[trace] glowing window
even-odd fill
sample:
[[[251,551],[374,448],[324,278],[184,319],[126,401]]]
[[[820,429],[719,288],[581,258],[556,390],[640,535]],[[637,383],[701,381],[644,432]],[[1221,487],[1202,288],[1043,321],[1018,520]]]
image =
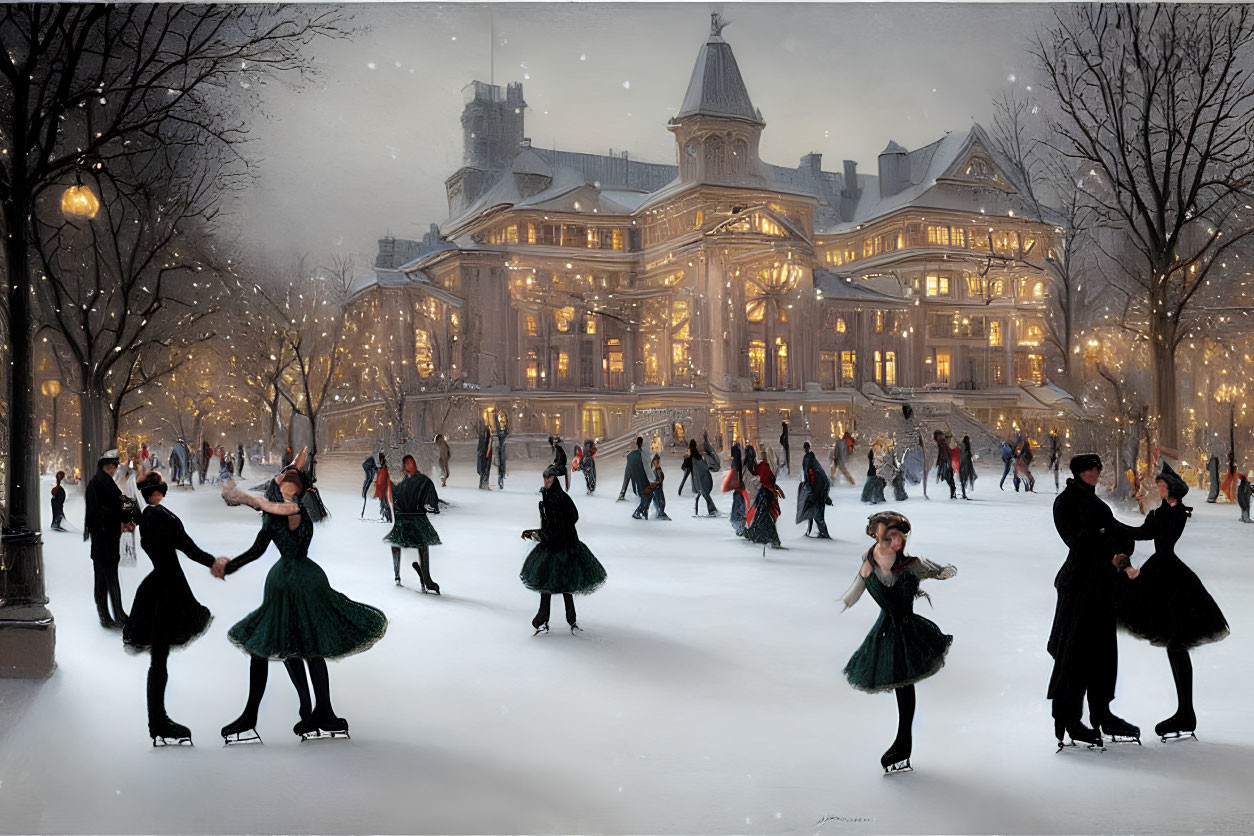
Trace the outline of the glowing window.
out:
[[[926,296],[945,296],[949,295],[949,279],[947,276],[933,275],[926,276]]]
[[[563,351],[558,353],[557,370],[559,377],[563,378],[567,377],[569,370],[569,356],[567,352]]]
[[[595,314],[590,313],[585,315],[585,334],[594,335],[597,333],[597,323]]]
[[[1036,298],[1042,298],[1044,295],[1044,286],[1043,282],[1036,282],[1033,286],[1032,295]]]
[[[1001,320],[989,320],[989,346],[1003,346],[1002,337]]]
[[[838,333],[847,333],[847,327],[846,322],[843,317],[837,317],[836,321],[835,330]]]
[[[949,246],[950,242],[950,232],[949,227],[945,226],[927,225],[928,244],[944,246]]]
[[[536,316],[529,314],[525,318],[525,328],[528,336],[537,336],[538,332],[538,324]]]
[[[558,331],[564,333],[568,332],[574,317],[574,307],[568,306],[555,310],[554,315],[555,325]]]
[[[896,385],[896,360],[894,351],[887,351],[885,354],[884,367],[884,376],[885,384],[891,386]]]
[[[840,354],[840,364],[841,386],[851,386],[855,384],[857,360],[857,355],[856,351],[842,351]]]
[[[765,342],[761,340],[754,340],[750,342],[748,354],[749,359],[750,373],[753,381],[753,385],[759,387],[763,385],[766,350]]]

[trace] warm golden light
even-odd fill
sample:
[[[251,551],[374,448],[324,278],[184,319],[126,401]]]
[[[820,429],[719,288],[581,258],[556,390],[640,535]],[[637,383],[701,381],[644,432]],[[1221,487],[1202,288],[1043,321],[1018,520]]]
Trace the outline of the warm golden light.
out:
[[[67,188],[62,197],[61,207],[64,214],[89,219],[94,218],[99,209],[99,201],[89,188],[80,184]]]

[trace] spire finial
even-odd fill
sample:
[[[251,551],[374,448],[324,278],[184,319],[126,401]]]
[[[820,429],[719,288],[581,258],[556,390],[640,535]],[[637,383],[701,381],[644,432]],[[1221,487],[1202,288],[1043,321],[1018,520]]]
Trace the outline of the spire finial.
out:
[[[722,30],[732,21],[724,20],[720,12],[713,12],[711,15],[711,36],[721,36]]]

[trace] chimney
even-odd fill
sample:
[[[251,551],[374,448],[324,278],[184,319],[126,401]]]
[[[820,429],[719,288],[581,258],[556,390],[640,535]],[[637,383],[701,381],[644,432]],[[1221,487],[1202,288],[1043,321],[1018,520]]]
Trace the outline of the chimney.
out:
[[[861,196],[861,189],[858,184],[857,173],[857,163],[852,160],[843,160],[843,186],[841,190],[838,211],[842,222],[849,222],[853,219],[856,206]]]
[[[805,173],[817,178],[821,172],[822,154],[813,152],[802,156],[799,168]]]
[[[905,148],[890,140],[884,151],[878,157],[880,197],[887,197],[897,194],[905,189],[909,184],[909,161],[908,154]]]

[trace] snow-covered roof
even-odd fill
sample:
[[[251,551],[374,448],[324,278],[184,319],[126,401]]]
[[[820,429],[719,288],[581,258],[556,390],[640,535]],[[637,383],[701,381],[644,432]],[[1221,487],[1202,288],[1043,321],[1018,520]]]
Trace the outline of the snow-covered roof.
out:
[[[698,54],[687,91],[675,119],[680,120],[697,115],[736,119],[756,124],[764,124],[759,113],[752,104],[730,45],[719,35],[712,32]]]
[[[814,286],[821,293],[824,300],[841,300],[888,306],[904,307],[910,304],[904,297],[888,294],[869,287],[864,281],[850,277],[838,275],[828,270],[820,268],[814,271]]]
[[[881,182],[877,175],[857,174],[861,194],[851,219],[821,231],[825,233],[840,232],[907,207],[915,207],[978,212],[983,208],[989,216],[1004,215],[1011,210],[1019,217],[1031,217],[1034,211],[1031,202],[1025,197],[1012,167],[997,150],[987,133],[977,122],[965,133],[948,133],[941,139],[913,151],[907,151],[891,140],[885,153],[906,153],[909,169],[909,183],[898,193],[881,196]],[[962,167],[974,153],[993,161],[1001,187],[965,177]],[[948,178],[968,181],[971,187],[981,189],[978,196],[961,182],[947,183]]]

